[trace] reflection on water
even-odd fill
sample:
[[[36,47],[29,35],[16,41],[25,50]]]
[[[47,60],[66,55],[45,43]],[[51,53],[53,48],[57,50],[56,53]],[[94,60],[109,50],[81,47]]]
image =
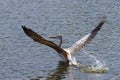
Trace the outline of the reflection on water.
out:
[[[34,78],[30,78],[30,80],[39,80],[43,79],[48,80],[61,80],[67,77],[66,76],[66,75],[70,77],[68,77],[66,78],[70,80],[74,80],[73,77],[73,72],[72,74],[73,67],[78,69],[81,71],[79,72],[85,73],[89,73],[102,74],[106,73],[109,69],[106,67],[101,63],[99,65],[97,62],[96,66],[92,65],[93,66],[84,65],[86,64],[81,64],[78,66],[71,66],[68,64],[62,61],[59,61],[59,63],[56,69],[50,70],[46,75],[42,76],[37,76]],[[96,61],[97,60],[99,63],[101,61],[98,60],[94,57]]]
[[[60,62],[59,66],[54,70],[48,74],[49,76],[48,75],[47,80],[51,80],[49,79],[53,80],[51,79],[56,80],[60,80],[64,78],[65,76],[64,75],[69,72],[68,71],[69,66],[68,68],[69,65],[64,63],[65,62]]]
[[[68,74],[68,71],[70,67],[68,63],[67,65],[65,62],[60,61],[59,64],[56,69],[53,70],[49,72],[48,73],[44,79],[47,80],[60,80],[64,79],[66,74]],[[45,76],[38,76],[36,78],[32,78],[29,80],[40,80]],[[71,74],[70,72],[69,74]]]

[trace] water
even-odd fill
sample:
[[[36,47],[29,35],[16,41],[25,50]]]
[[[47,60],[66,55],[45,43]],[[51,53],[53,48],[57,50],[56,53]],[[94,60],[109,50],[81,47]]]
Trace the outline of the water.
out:
[[[120,78],[120,58],[119,60],[120,54],[119,55],[120,50],[119,48],[120,44],[120,14],[120,1],[118,0],[62,0],[0,0],[0,80],[28,80],[33,79],[48,80],[119,80]],[[101,64],[105,63],[105,67],[109,68],[109,71],[105,73],[101,74],[95,73],[88,73],[80,72],[79,68],[71,66],[61,64],[61,63],[58,62],[61,60],[54,50],[46,46],[34,42],[24,34],[23,30],[21,29],[21,25],[25,25],[43,36],[47,37],[47,36],[59,34],[59,33],[63,34],[63,37],[64,41],[62,47],[68,47],[72,45],[72,44],[94,28],[99,22],[103,16],[107,16],[107,20],[102,29],[92,42],[86,47],[80,51],[76,53],[76,55],[77,61],[87,65],[91,66],[96,63],[95,59],[100,61]],[[93,54],[94,58],[92,58],[84,53],[85,50],[88,54]],[[56,43],[58,42],[57,40]]]
[[[109,71],[109,68],[106,66],[106,63],[103,61],[98,60],[97,57],[85,51],[83,51],[84,54],[86,57],[89,57],[91,60],[90,60],[92,63],[90,63],[92,65],[87,67],[87,68],[85,64],[84,65],[83,64],[81,65],[84,71],[84,73],[86,71],[86,72],[93,72],[96,73],[97,72],[98,73]],[[91,70],[93,70],[91,71]],[[101,71],[99,72],[99,71]],[[81,69],[81,68],[80,69]],[[86,70],[87,70],[87,71]]]

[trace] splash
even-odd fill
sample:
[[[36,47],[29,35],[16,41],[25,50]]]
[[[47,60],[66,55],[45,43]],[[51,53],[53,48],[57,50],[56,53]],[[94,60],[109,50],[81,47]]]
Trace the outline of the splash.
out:
[[[80,71],[82,72],[95,73],[104,73],[108,71],[109,69],[108,67],[107,69],[105,62],[102,62],[96,58],[96,57],[91,54],[88,54],[87,52],[83,52],[87,54],[87,56],[93,60],[94,64],[91,65],[93,66],[89,66],[89,67],[85,65],[81,64],[83,65],[80,65]]]

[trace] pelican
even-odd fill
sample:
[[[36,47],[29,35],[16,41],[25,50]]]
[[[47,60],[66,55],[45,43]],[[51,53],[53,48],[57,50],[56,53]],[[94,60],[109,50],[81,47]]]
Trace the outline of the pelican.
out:
[[[54,35],[53,37],[51,36],[50,38],[59,38],[60,40],[60,44],[58,45],[55,43],[51,41],[46,39],[32,30],[23,25],[22,24],[22,28],[26,35],[28,36],[35,41],[39,43],[43,44],[52,48],[56,51],[57,51],[60,56],[63,60],[64,61],[70,65],[79,65],[79,63],[77,62],[75,57],[74,56],[75,52],[81,49],[89,43],[90,43],[93,38],[95,37],[98,32],[102,27],[105,22],[105,20],[101,20],[97,26],[89,33],[87,34],[79,40],[72,45],[71,47],[67,48],[63,48],[61,47],[62,41],[62,35],[59,35],[55,37]]]

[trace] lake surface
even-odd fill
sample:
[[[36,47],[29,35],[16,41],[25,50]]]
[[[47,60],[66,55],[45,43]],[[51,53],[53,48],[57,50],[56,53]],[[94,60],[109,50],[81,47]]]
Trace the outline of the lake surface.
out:
[[[0,80],[119,80],[120,78],[120,22],[120,1],[118,0],[0,0]],[[78,40],[87,33],[91,31],[99,22],[102,18],[103,16],[107,16],[106,22],[101,30],[92,42],[80,51],[77,52],[75,56],[77,59],[77,61],[87,65],[91,65],[96,64],[95,60],[88,55],[92,55],[93,56],[102,63],[106,67],[110,69],[107,72],[102,74],[81,72],[79,68],[72,66],[64,65],[62,65],[58,62],[61,60],[57,54],[54,50],[48,47],[38,43],[34,42],[24,34],[23,30],[21,29],[21,25],[25,25],[40,34],[45,37],[52,35],[56,35],[60,33],[63,35],[63,39],[64,39],[62,47],[68,47]],[[52,40],[58,43],[60,42],[57,40]]]

